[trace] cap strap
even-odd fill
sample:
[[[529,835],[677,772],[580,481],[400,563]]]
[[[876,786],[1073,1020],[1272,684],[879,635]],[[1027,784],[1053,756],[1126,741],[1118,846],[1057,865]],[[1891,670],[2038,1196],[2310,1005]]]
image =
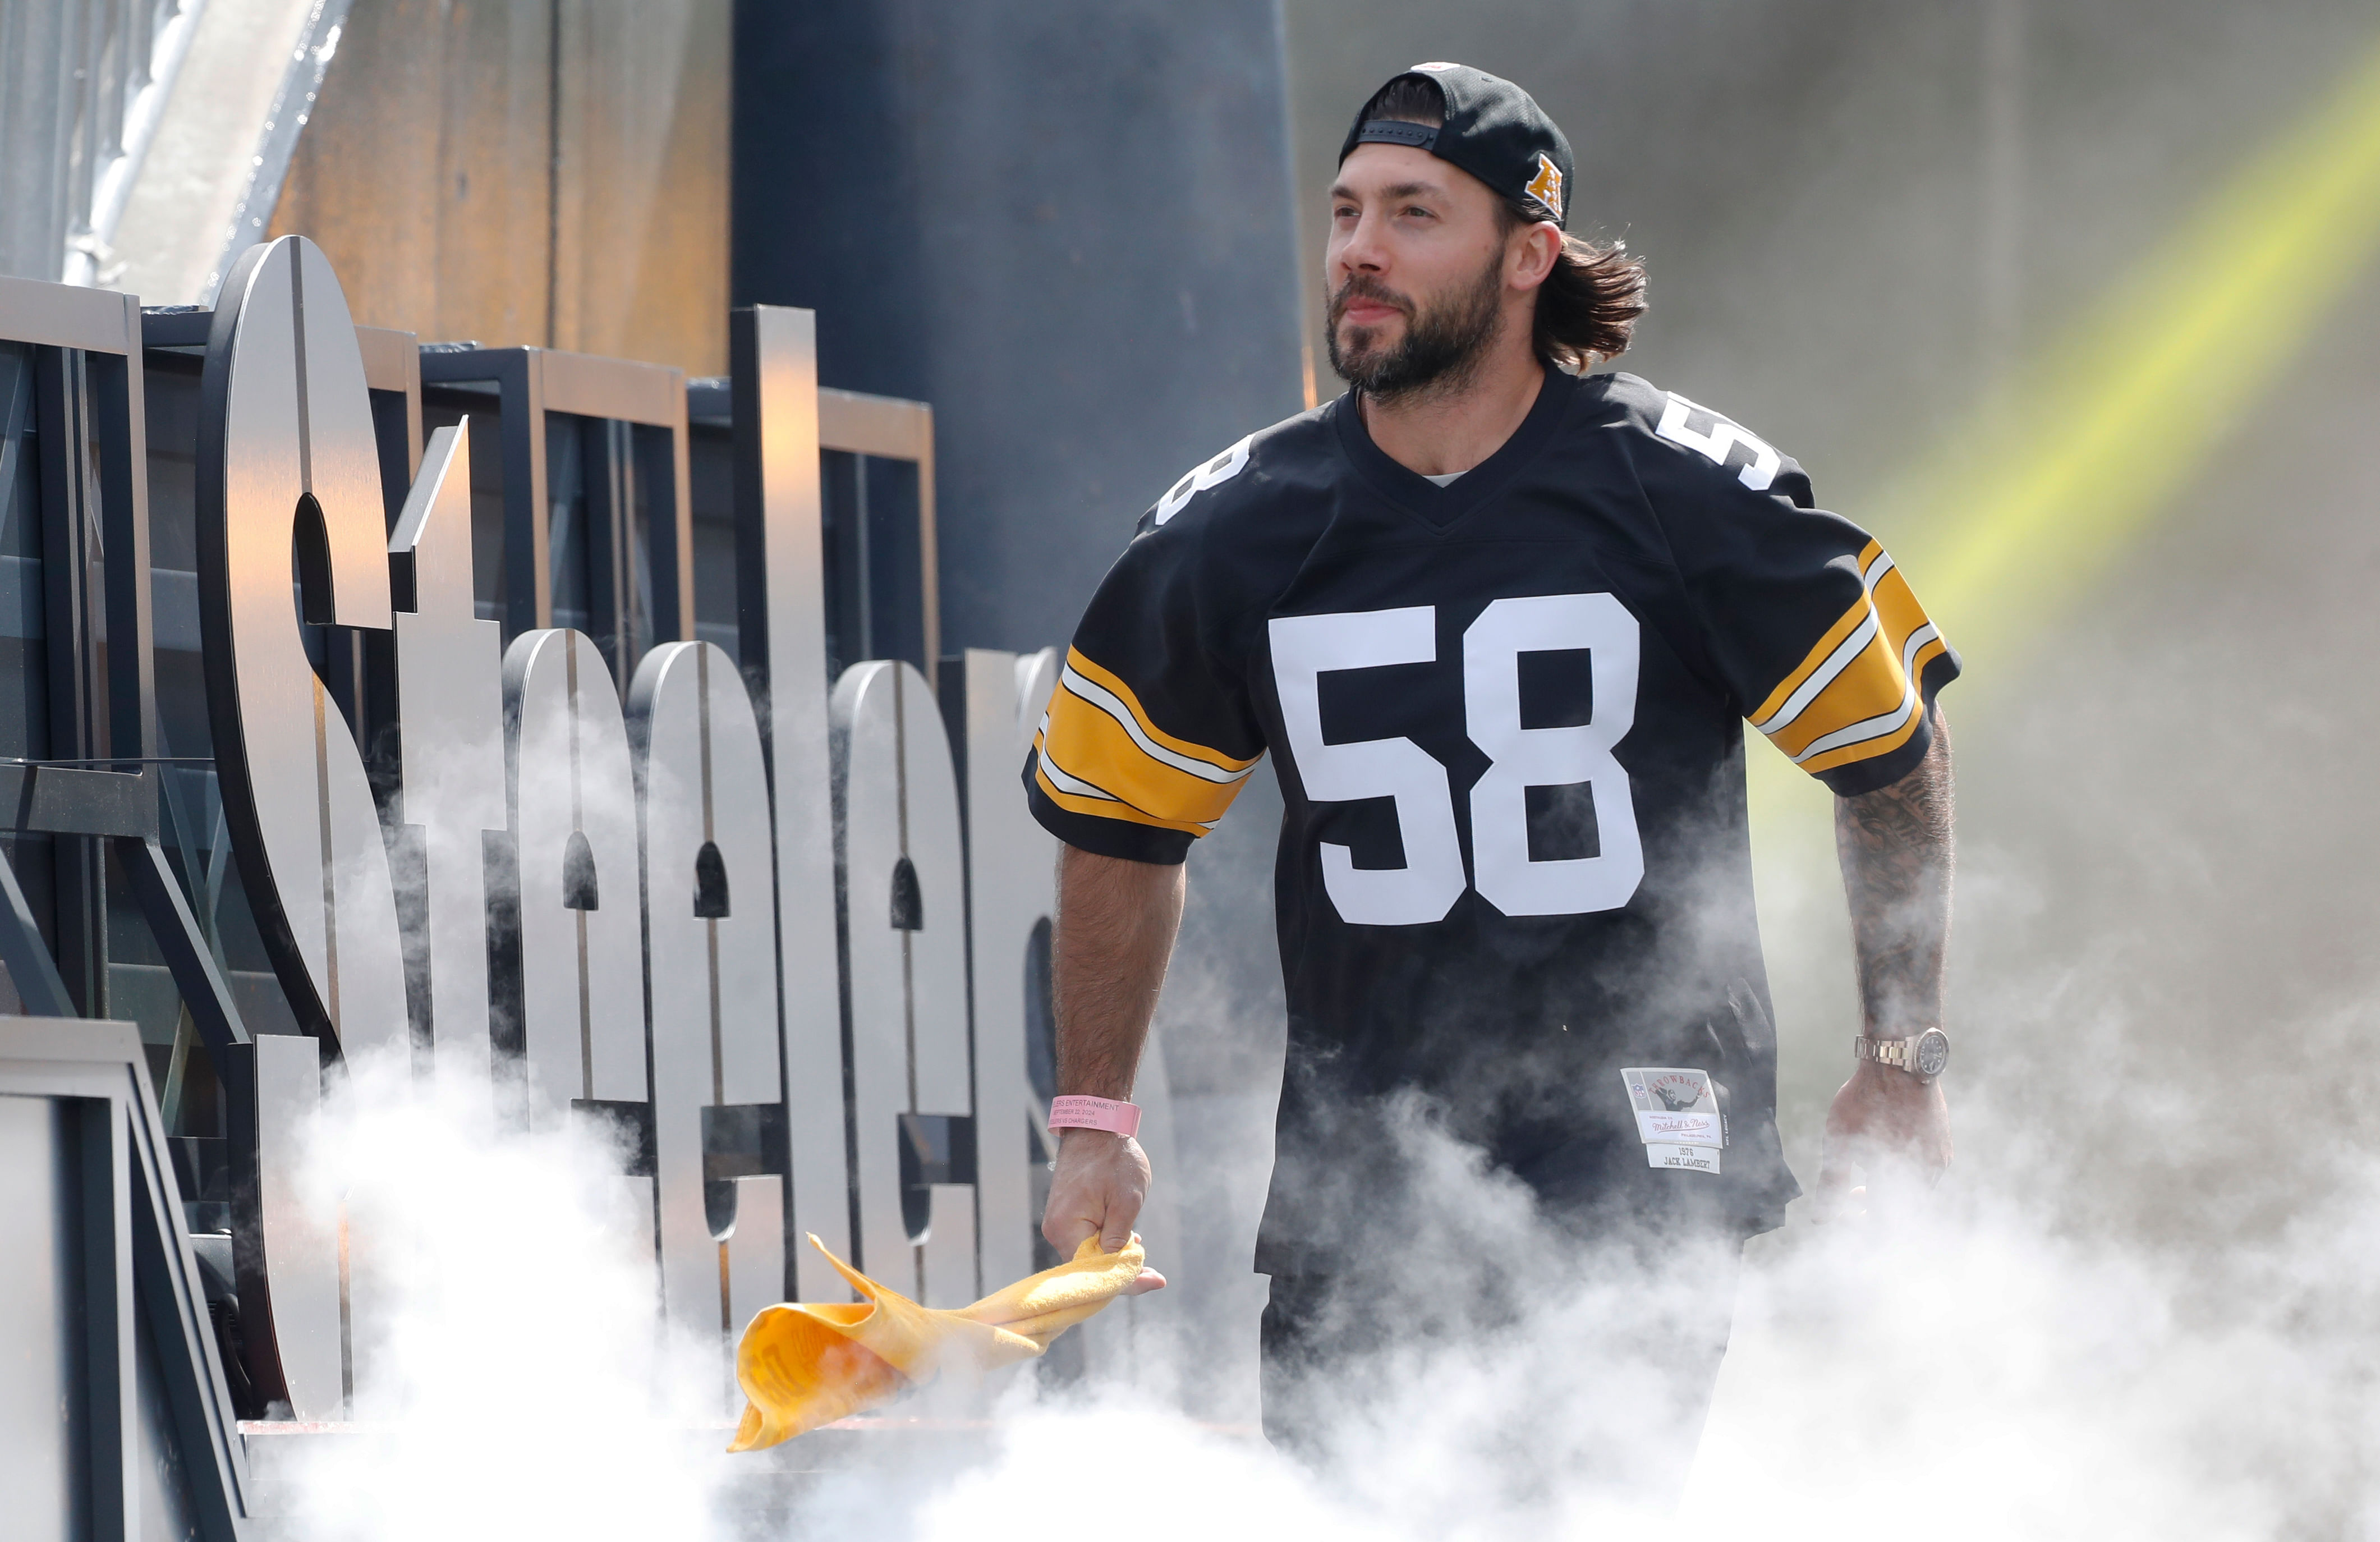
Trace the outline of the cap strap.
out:
[[[1355,136],[1354,144],[1374,142],[1396,144],[1431,151],[1440,131],[1439,127],[1400,120],[1367,120]]]

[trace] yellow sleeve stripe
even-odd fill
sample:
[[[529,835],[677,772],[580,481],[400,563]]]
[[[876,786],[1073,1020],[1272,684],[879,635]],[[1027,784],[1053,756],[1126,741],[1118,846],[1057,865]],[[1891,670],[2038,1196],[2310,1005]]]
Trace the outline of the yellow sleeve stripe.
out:
[[[1062,687],[1052,694],[1043,733],[1042,756],[1060,789],[1078,796],[1102,796],[1170,824],[1204,827],[1220,819],[1238,791],[1246,772],[1220,783],[1188,773],[1144,753],[1111,715]]]
[[[1864,595],[1831,628],[1752,720],[1795,763],[1815,772],[1888,753],[1909,741],[1920,719],[1916,682],[1930,661],[1948,649],[1888,554],[1873,542],[1862,557]]]
[[[1071,648],[1061,676],[1063,687],[1112,715],[1145,753],[1185,771],[1217,781],[1234,780],[1257,764],[1256,759],[1235,759],[1216,750],[1164,733],[1151,722],[1130,687],[1120,678]]]
[[[1101,789],[1073,775],[1052,762],[1047,747],[1048,720],[1045,716],[1042,731],[1036,735],[1035,747],[1037,753],[1036,781],[1043,793],[1061,807],[1074,813],[1178,831],[1198,837],[1208,832],[1211,824],[1168,820],[1153,816],[1120,800]]]
[[[1124,682],[1070,649],[1039,735],[1044,791],[1062,808],[1204,835],[1223,815],[1257,761],[1238,759],[1159,731]]]
[[[1864,638],[1852,642],[1852,634],[1873,616],[1864,597],[1873,591],[1875,581],[1890,562],[1878,542],[1871,541],[1859,556],[1858,564],[1863,578],[1864,596],[1819,640],[1798,667],[1785,677],[1749,719],[1765,733],[1773,722],[1782,717],[1787,721],[1821,690],[1827,681],[1813,679],[1841,653],[1847,643],[1854,654]]]
[[[1048,795],[1073,811],[1142,822],[1202,834],[1221,818],[1256,762],[1236,760],[1154,729],[1130,691],[1117,677],[1072,650],[1050,701],[1038,741]]]
[[[1914,666],[1908,673],[1912,685],[1905,708],[1879,721],[1873,737],[1852,739],[1831,750],[1814,745],[1796,760],[1807,772],[1815,773],[1889,753],[1900,747],[1914,734],[1921,720],[1913,684],[1926,662],[1947,650],[1947,645],[1937,637],[1927,638],[1913,658]]]

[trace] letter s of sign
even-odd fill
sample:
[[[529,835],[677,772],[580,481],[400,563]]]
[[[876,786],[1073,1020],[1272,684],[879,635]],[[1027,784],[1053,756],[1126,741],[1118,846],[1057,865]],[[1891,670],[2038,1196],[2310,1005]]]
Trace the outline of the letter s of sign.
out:
[[[210,334],[202,380],[196,492],[199,586],[208,708],[225,812],[250,905],[284,990],[307,1031],[332,1036],[346,1052],[408,1042],[407,996],[390,869],[374,801],[350,730],[309,662],[291,591],[293,544],[308,624],[388,630],[392,623],[387,534],[373,426],[355,326],[333,268],[312,243],[292,236],[249,250],[225,282]]]

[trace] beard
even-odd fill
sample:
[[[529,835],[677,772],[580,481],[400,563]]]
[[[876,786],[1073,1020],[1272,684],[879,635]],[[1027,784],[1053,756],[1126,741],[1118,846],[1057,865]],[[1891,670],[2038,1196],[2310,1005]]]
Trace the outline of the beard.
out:
[[[1352,274],[1332,299],[1325,334],[1332,369],[1359,391],[1379,402],[1408,398],[1427,391],[1454,393],[1469,382],[1500,330],[1501,253],[1484,266],[1476,279],[1426,310],[1366,274]],[[1392,306],[1405,316],[1403,339],[1392,346],[1384,345],[1374,328],[1351,328],[1342,345],[1342,321],[1351,302],[1360,297]]]

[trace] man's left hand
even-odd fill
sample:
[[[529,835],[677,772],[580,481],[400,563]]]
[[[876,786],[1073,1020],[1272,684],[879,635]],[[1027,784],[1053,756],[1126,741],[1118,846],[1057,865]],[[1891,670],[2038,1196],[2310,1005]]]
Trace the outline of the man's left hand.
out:
[[[1910,1190],[1931,1187],[1949,1166],[1951,1155],[1947,1103],[1938,1078],[1927,1082],[1897,1067],[1863,1060],[1834,1098],[1828,1116],[1817,1197],[1820,1217],[1828,1218],[1856,1208],[1861,1191],[1853,1186],[1855,1171],[1864,1175],[1870,1196],[1885,1189]]]

